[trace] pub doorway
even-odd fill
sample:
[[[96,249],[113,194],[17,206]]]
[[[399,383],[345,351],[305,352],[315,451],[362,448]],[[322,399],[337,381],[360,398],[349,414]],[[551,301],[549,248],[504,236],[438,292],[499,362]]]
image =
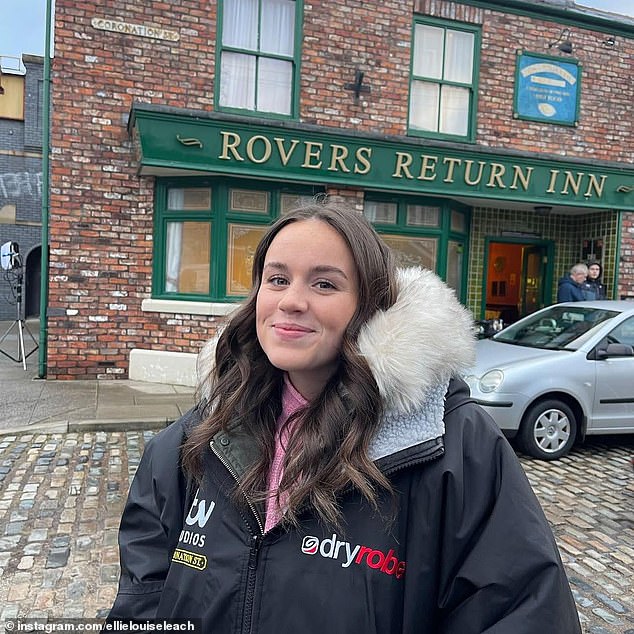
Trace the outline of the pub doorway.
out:
[[[552,242],[536,239],[520,238],[493,238],[487,240],[485,255],[485,264],[483,286],[483,292],[485,309],[484,319],[500,319],[505,327],[521,318],[538,310],[551,303],[552,273],[552,256],[554,249]]]

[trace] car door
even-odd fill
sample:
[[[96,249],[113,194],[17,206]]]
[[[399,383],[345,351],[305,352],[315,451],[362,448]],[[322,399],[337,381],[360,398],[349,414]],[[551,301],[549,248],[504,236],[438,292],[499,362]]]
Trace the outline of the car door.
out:
[[[593,420],[589,421],[588,430],[597,433],[604,431],[608,433],[628,429],[634,434],[634,356],[621,356],[595,361],[596,387],[593,411]],[[625,344],[634,347],[634,315],[615,327],[608,335],[608,342]]]

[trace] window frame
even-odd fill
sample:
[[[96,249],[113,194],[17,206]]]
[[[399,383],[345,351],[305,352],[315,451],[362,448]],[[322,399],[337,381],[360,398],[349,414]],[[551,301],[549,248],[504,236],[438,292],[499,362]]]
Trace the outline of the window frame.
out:
[[[214,102],[216,111],[259,117],[276,120],[289,120],[298,119],[299,115],[300,88],[301,68],[300,70],[301,56],[303,13],[304,0],[295,0],[294,49],[292,58],[284,56],[228,46],[223,46],[223,18],[224,2],[218,2],[216,48],[214,82]],[[225,106],[220,103],[220,96],[222,57],[224,51],[250,55],[257,59],[264,58],[288,61],[292,62],[293,74],[291,85],[291,112],[287,114],[270,112],[255,109],[240,108]],[[258,19],[261,13],[262,0],[258,0]],[[260,37],[259,20],[258,20],[258,49]],[[256,107],[257,105],[257,72],[256,74]]]
[[[479,78],[481,47],[481,26],[456,21],[433,18],[427,16],[415,15],[412,25],[410,67],[409,81],[407,127],[409,135],[429,138],[446,139],[474,143],[476,134]],[[443,29],[443,60],[442,71],[444,76],[445,69],[444,65],[446,45],[446,34],[448,30],[465,32],[473,35],[473,58],[472,75],[470,84],[446,80],[442,77],[438,79],[414,75],[414,65],[415,37],[417,25],[429,26]],[[465,88],[469,89],[469,111],[467,117],[467,133],[463,135],[444,133],[439,131],[423,130],[413,127],[411,123],[413,86],[415,81],[422,81],[435,84],[440,87],[438,99],[438,116],[437,125],[439,126],[441,114],[440,97],[443,86]]]
[[[261,226],[265,229],[280,216],[281,195],[314,196],[318,190],[312,186],[267,183],[260,181],[206,177],[169,177],[156,179],[155,189],[151,299],[205,302],[240,303],[247,295],[228,294],[227,281],[229,225]],[[166,274],[167,226],[169,222],[188,222],[210,222],[211,228],[209,274],[209,287],[207,293],[183,293],[166,291]],[[170,188],[189,188],[211,187],[211,204],[208,210],[188,210],[168,209],[168,192]],[[268,213],[233,211],[229,210],[230,191],[237,190],[267,191],[269,199]]]
[[[371,222],[373,226],[379,234],[389,234],[407,237],[433,238],[437,240],[437,251],[434,272],[445,281],[447,277],[448,251],[450,242],[458,242],[462,244],[464,249],[461,271],[461,288],[456,290],[457,298],[464,303],[467,296],[467,282],[469,240],[471,220],[471,208],[453,200],[441,198],[422,198],[369,192],[365,192],[364,201],[364,214],[366,201],[389,203],[396,204],[397,208],[396,222],[392,224]],[[439,208],[439,223],[438,227],[407,225],[407,208],[411,205],[418,205]],[[465,222],[463,232],[452,230],[451,223],[452,210],[463,214]]]

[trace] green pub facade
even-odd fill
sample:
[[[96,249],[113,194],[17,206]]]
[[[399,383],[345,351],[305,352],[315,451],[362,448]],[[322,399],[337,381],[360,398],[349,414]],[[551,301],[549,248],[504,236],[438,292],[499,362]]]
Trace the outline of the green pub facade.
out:
[[[52,69],[52,134],[47,375],[54,378],[128,378],[191,383],[195,352],[249,291],[252,251],[267,225],[297,202],[320,193],[346,201],[371,220],[404,264],[430,267],[449,283],[476,319],[501,318],[508,323],[555,301],[557,281],[577,261],[601,260],[610,299],[634,298],[634,183],[632,131],[634,20],[558,3],[475,1],[366,2],[279,0],[231,0],[203,3],[196,11],[157,3],[119,0],[106,8],[56,1],[56,54]]]

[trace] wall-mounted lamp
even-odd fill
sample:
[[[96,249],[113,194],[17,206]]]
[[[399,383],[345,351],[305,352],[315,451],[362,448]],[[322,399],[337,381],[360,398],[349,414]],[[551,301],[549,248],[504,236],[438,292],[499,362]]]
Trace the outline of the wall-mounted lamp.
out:
[[[566,28],[562,30],[562,31],[558,39],[548,44],[548,48],[550,49],[556,46],[559,51],[566,54],[572,54],[573,50],[572,44],[569,38],[570,36],[570,30]]]
[[[604,47],[609,48],[614,47],[616,44],[616,39],[614,35],[609,35],[606,39],[601,42]]]
[[[551,213],[552,209],[552,206],[548,206],[545,205],[541,206],[535,206],[534,209],[535,214],[539,216],[547,216]]]

